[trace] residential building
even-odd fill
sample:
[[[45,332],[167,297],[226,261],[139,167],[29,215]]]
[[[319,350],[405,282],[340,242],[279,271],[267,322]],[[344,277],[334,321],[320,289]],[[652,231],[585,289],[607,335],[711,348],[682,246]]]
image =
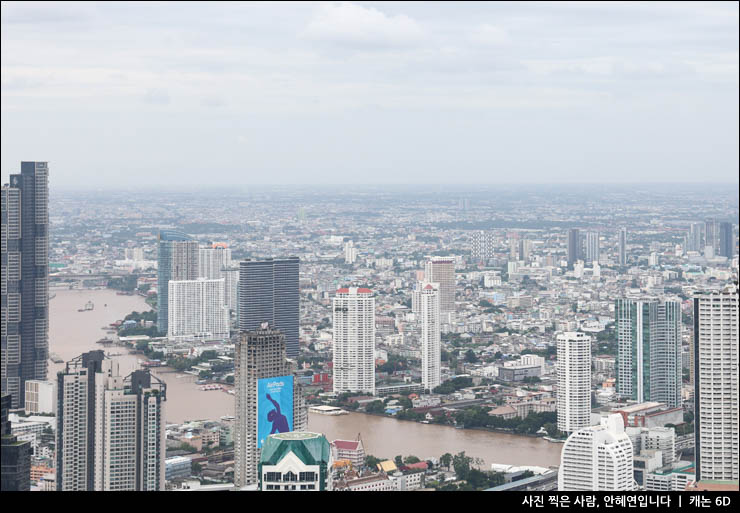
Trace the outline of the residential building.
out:
[[[200,278],[196,280],[170,280],[168,284],[169,290],[168,299],[169,303],[168,314],[168,338],[185,337],[224,339],[229,337],[229,313],[225,298],[225,279],[212,279]]]
[[[593,264],[594,262],[598,263],[600,254],[600,241],[599,239],[600,235],[598,231],[587,231],[585,235],[585,260],[587,264]]]
[[[268,436],[262,448],[258,469],[259,477],[259,490],[276,491],[331,491],[331,478],[329,470],[332,463],[332,455],[329,442],[323,435],[312,432],[294,432],[273,434]]]
[[[49,242],[48,237],[48,162],[21,162],[21,174],[10,174],[10,183],[3,186],[0,192],[0,243],[2,251],[0,279],[0,350],[0,387],[3,395],[11,394],[12,408],[23,408],[25,404],[25,380],[43,380],[47,378],[48,356],[48,322],[49,318],[48,297]]]
[[[557,334],[558,388],[557,396],[558,430],[569,433],[577,431],[590,425],[591,401],[591,337],[582,332],[565,332]]]
[[[476,231],[472,233],[471,240],[471,255],[473,262],[486,262],[495,256],[495,240],[494,233],[489,231]]]
[[[624,227],[619,230],[618,243],[618,265],[622,266],[626,266],[627,262],[627,253],[626,249],[627,239],[627,231]]]
[[[740,478],[738,467],[739,461],[738,445],[739,429],[738,406],[740,402],[738,375],[738,335],[739,331],[738,310],[738,290],[736,285],[728,285],[722,290],[696,294],[693,299],[695,360],[694,380],[696,481],[730,481],[737,485]]]
[[[721,222],[719,225],[719,238],[718,242],[719,246],[719,256],[723,256],[732,259],[735,252],[735,243],[733,227],[732,223],[726,222]]]
[[[194,280],[198,278],[199,268],[199,250],[198,243],[189,236],[181,232],[169,230],[161,230],[158,237],[157,302],[157,326],[160,333],[168,333],[169,311],[169,280]]]
[[[617,368],[616,387],[617,394],[624,398],[639,402],[652,401],[662,402],[671,407],[681,407],[682,366],[681,347],[681,302],[677,299],[637,298],[616,299],[615,313],[618,350],[616,364]]]
[[[568,231],[567,263],[568,269],[573,269],[576,261],[581,259],[582,250],[581,247],[581,240],[579,230],[574,228]]]
[[[601,419],[600,425],[583,428],[571,434],[563,446],[561,457],[561,463],[558,474],[558,491],[634,491],[633,462],[632,445],[628,436],[625,432],[621,416],[613,414]]]
[[[441,384],[441,343],[440,320],[440,300],[439,285],[436,283],[422,282],[420,288],[421,339],[422,365],[422,384],[424,388],[431,391]]]
[[[456,311],[455,302],[456,283],[455,278],[455,261],[453,257],[432,257],[426,262],[425,269],[425,281],[431,283],[439,283],[440,307],[440,311],[442,314]]]
[[[350,392],[362,392],[375,393],[375,299],[370,289],[352,287],[337,290],[333,302],[333,389],[335,393]]]
[[[54,413],[54,385],[52,381],[32,380],[27,380],[25,384],[25,410],[26,414],[50,414]]]

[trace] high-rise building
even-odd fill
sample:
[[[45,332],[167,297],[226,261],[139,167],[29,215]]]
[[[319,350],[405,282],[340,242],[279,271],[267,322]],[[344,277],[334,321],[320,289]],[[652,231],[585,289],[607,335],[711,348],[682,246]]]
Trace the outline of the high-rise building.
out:
[[[234,434],[235,486],[239,488],[256,483],[258,479],[258,467],[263,442],[270,434],[294,431],[304,431],[307,426],[307,409],[300,387],[294,379],[294,370],[286,355],[286,346],[284,333],[272,328],[268,322],[263,322],[256,330],[240,333],[236,339],[235,356],[236,420]]]
[[[25,403],[25,381],[29,379],[46,380],[48,364],[48,266],[48,162],[21,162],[21,174],[10,174],[10,183],[3,186],[0,197],[0,238],[2,249],[0,262],[1,272],[0,326],[1,374],[0,381],[2,393],[12,395],[12,408],[22,408]]]
[[[694,343],[694,376],[696,481],[731,481],[737,485],[740,478],[738,445],[739,425],[738,411],[740,400],[738,373],[738,362],[740,355],[738,351],[739,324],[738,309],[738,290],[736,285],[729,285],[722,290],[696,294],[693,299]]]
[[[31,457],[32,448],[30,441],[19,441],[16,436],[12,435],[9,414],[12,403],[10,394],[0,397],[0,425],[1,429],[0,476],[0,491],[30,491]]]
[[[198,243],[189,236],[177,231],[164,230],[159,233],[158,253],[157,310],[158,330],[163,334],[168,332],[168,323],[169,317],[168,310],[169,304],[168,297],[170,280],[196,280],[199,272],[199,250]]]
[[[617,374],[616,379],[616,391],[619,396],[639,402],[655,401],[664,403],[672,407],[681,407],[682,366],[681,343],[681,302],[677,299],[637,298],[622,298],[616,300],[615,314],[618,351],[616,361]]]
[[[440,313],[446,313],[455,312],[455,291],[456,287],[455,274],[455,261],[453,257],[432,257],[426,262],[425,271],[425,280],[428,282],[438,283],[440,294]]]
[[[187,337],[221,339],[229,338],[229,314],[225,299],[225,279],[209,279],[201,278],[196,280],[170,280],[168,284],[168,338]]]
[[[24,409],[26,414],[54,414],[54,384],[52,381],[32,380],[27,380],[25,384],[25,405]]]
[[[239,329],[242,332],[257,330],[265,320],[275,329],[283,332],[286,342],[286,350],[288,358],[296,358],[299,353],[299,260],[296,256],[282,259],[248,260],[240,262],[238,311]]]
[[[719,256],[726,256],[729,260],[733,258],[735,250],[735,244],[733,227],[732,223],[726,222],[721,222],[719,225],[719,242],[718,240],[719,248]]]
[[[719,251],[719,224],[716,219],[710,218],[705,221],[705,227],[704,231],[705,239],[705,253],[707,248],[711,247],[713,252],[711,256],[718,255]]]
[[[557,335],[558,380],[557,405],[558,430],[568,433],[573,432],[590,425],[591,405],[591,337],[582,332],[565,332]]]
[[[627,253],[626,249],[627,239],[627,232],[626,228],[621,228],[619,232],[618,251],[618,264],[621,266],[625,266],[627,263]]]
[[[259,466],[259,490],[280,491],[326,491],[331,490],[331,476],[332,454],[330,444],[324,435],[307,432],[276,433],[269,436],[262,448]]]
[[[473,262],[486,262],[495,256],[495,240],[494,233],[489,231],[476,231],[472,233],[471,246],[471,255]]]
[[[600,255],[600,243],[599,239],[600,235],[598,231],[587,231],[585,238],[585,259],[586,263],[591,264],[594,262],[598,263]]]
[[[625,431],[622,416],[618,414],[612,414],[601,419],[600,425],[583,428],[571,434],[563,446],[558,474],[558,491],[631,491],[635,490],[632,443]]]
[[[422,384],[424,388],[430,391],[441,384],[441,342],[440,321],[439,288],[438,284],[434,283],[422,282],[420,288],[421,341],[422,367]]]
[[[375,394],[375,299],[370,289],[352,287],[337,290],[333,302],[333,389],[335,393],[350,392],[364,392]]]
[[[579,229],[569,229],[568,234],[568,242],[567,265],[568,269],[573,269],[574,265],[577,260],[581,259],[582,250],[581,249],[581,241]]]
[[[231,254],[231,249],[227,247],[225,243],[213,243],[211,247],[203,247],[199,248],[198,268],[198,278],[219,279],[223,277],[222,271],[227,268],[231,267],[232,263]]]
[[[354,264],[358,256],[358,252],[357,248],[355,248],[352,239],[344,244],[344,255],[346,264]]]
[[[688,251],[693,251],[702,252],[704,248],[703,239],[703,235],[704,225],[701,223],[692,223],[690,226],[686,242]]]
[[[62,491],[113,491],[117,490],[154,491],[164,489],[165,420],[166,384],[142,369],[124,377],[120,376],[118,362],[107,357],[101,349],[85,353],[67,363],[65,371],[58,374],[57,403],[57,446],[56,489]]]

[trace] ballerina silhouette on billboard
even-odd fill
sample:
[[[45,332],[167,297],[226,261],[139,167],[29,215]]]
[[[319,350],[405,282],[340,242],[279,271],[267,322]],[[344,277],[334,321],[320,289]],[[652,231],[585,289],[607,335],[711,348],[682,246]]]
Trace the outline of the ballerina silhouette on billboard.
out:
[[[267,416],[267,420],[272,423],[272,429],[270,434],[289,432],[290,430],[286,416],[282,414],[279,404],[268,394],[266,394],[266,398],[274,405],[275,409],[268,412]]]

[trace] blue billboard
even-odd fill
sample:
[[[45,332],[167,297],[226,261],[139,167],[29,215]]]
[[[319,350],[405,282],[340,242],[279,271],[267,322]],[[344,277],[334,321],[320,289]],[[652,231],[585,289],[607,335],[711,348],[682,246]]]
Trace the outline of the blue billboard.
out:
[[[257,445],[259,449],[270,434],[293,431],[293,397],[294,388],[292,375],[259,379],[257,385]]]

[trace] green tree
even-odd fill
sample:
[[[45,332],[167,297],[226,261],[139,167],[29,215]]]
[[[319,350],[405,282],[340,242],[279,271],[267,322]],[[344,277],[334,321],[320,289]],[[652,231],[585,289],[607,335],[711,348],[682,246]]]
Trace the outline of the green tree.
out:
[[[401,455],[397,455],[394,459],[394,462],[397,467],[399,467],[403,466],[403,458]]]
[[[472,458],[465,455],[465,451],[462,451],[453,457],[452,464],[456,475],[458,479],[466,480],[471,468]]]
[[[479,361],[478,357],[475,354],[472,349],[468,349],[468,350],[465,354],[464,360],[468,363],[475,363]]]
[[[417,457],[413,455],[410,455],[405,458],[404,459],[404,463],[408,465],[410,464],[419,463],[421,460]]]
[[[372,455],[368,454],[365,458],[364,465],[376,470],[377,466],[381,461],[380,459]]]
[[[444,453],[440,458],[440,464],[449,470],[452,462],[453,456],[449,453]]]

